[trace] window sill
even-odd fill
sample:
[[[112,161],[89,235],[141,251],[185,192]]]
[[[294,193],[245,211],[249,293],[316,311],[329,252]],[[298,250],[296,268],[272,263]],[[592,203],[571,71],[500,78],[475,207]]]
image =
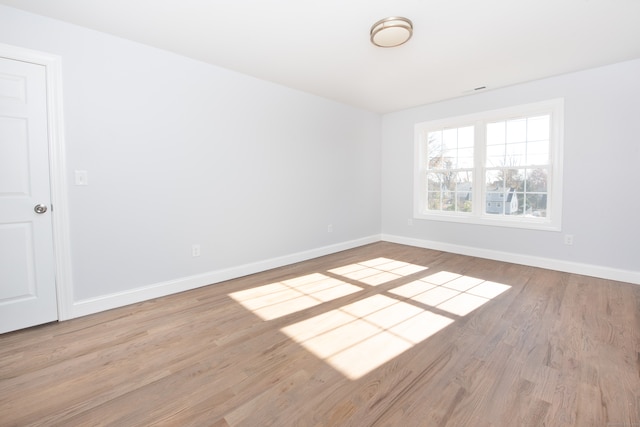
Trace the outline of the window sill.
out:
[[[462,213],[439,214],[435,213],[423,214],[425,213],[415,213],[413,219],[421,220],[449,222],[498,227],[503,227],[527,229],[546,231],[561,231],[561,226],[558,220],[556,223],[546,218],[526,217],[515,217],[511,218],[489,214],[477,215],[473,215]]]

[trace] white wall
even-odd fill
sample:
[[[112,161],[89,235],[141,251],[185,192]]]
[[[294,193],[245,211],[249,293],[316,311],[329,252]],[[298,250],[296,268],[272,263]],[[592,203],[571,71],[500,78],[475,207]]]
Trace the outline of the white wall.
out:
[[[382,159],[382,226],[384,239],[531,264],[617,277],[631,281],[640,281],[640,197],[638,191],[638,170],[640,163],[640,59],[614,65],[546,79],[393,113],[383,116]],[[545,100],[559,97],[565,98],[564,173],[562,232],[538,231],[421,220],[414,220],[414,226],[409,226],[407,221],[412,215],[414,124],[419,122]],[[574,235],[574,246],[563,245],[564,233]]]
[[[74,316],[213,281],[380,238],[380,116],[166,52],[86,29],[0,6],[0,42],[60,55],[63,63],[64,105],[69,191]],[[89,172],[89,186],[73,186],[73,170]],[[191,257],[191,244],[201,244],[201,257]],[[165,290],[135,293],[151,285]],[[327,224],[333,224],[334,233],[327,233]]]

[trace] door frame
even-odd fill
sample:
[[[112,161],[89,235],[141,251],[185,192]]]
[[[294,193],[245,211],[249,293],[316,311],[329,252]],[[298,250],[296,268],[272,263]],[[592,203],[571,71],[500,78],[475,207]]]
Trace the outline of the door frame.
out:
[[[32,63],[44,66],[46,74],[47,120],[49,160],[49,174],[51,197],[51,209],[56,292],[57,302],[58,320],[66,320],[72,318],[73,295],[71,261],[66,164],[66,156],[64,132],[62,89],[62,69],[60,56],[38,51],[0,43],[0,56],[9,59]]]

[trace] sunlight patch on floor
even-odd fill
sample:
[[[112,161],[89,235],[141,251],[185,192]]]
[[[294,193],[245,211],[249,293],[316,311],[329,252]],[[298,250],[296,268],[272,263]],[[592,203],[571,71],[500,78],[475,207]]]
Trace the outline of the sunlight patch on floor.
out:
[[[330,270],[328,272],[345,277],[352,280],[356,280],[371,286],[377,286],[400,278],[406,276],[420,272],[429,269],[427,267],[386,258],[378,258],[370,260],[352,264]]]
[[[362,288],[322,274],[313,274],[232,293],[229,295],[237,302],[264,320],[270,320],[300,311],[362,290]]]
[[[449,272],[442,271],[388,291],[392,294],[398,295],[429,306],[434,307],[458,316],[463,316],[468,314],[493,298],[508,290],[510,286],[494,282],[486,281],[481,279]]]
[[[350,379],[358,379],[452,324],[459,318],[467,315],[509,289],[507,285],[446,271],[440,271],[407,283],[401,282],[395,287],[350,303],[289,325],[281,329],[285,334]],[[264,320],[271,320],[361,291],[400,279],[406,276],[426,271],[426,267],[385,258],[378,258],[329,270],[328,274],[343,277],[351,283],[320,273],[316,273],[229,294],[232,298]],[[356,280],[362,287],[355,285]]]
[[[453,323],[458,318],[470,313],[510,288],[506,285],[445,271],[441,271],[389,290],[387,295],[380,294],[368,297],[323,314],[283,328],[283,332],[350,379],[358,379]],[[380,258],[368,262],[353,264],[329,271],[350,278],[360,277],[360,281],[374,286],[386,281],[375,279],[385,274],[395,274],[402,268],[407,274],[427,270],[423,267],[418,269],[409,264],[396,262]],[[378,272],[370,274],[373,269]],[[428,308],[433,307],[434,312]]]
[[[348,305],[285,327],[282,331],[318,357],[324,360],[347,377],[351,379],[357,379],[392,359],[440,330],[455,320],[443,316],[431,313],[413,305],[382,295],[375,295]]]

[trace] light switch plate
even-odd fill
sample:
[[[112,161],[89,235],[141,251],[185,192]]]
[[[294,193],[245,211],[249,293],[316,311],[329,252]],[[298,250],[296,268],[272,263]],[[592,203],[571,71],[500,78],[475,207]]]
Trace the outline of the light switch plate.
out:
[[[85,170],[75,170],[75,185],[81,186],[85,186],[88,185],[88,172]]]

